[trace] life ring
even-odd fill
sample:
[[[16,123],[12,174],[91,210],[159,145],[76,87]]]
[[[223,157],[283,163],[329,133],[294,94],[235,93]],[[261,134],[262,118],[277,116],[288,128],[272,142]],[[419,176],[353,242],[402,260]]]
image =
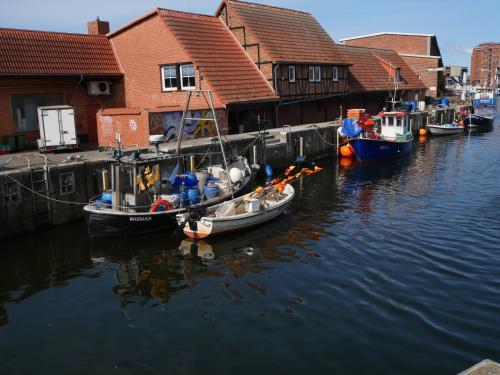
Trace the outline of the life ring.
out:
[[[171,202],[168,201],[163,199],[158,199],[151,205],[150,210],[150,212],[159,212],[158,210],[160,206],[164,206],[164,210],[161,211],[167,211],[175,209]]]

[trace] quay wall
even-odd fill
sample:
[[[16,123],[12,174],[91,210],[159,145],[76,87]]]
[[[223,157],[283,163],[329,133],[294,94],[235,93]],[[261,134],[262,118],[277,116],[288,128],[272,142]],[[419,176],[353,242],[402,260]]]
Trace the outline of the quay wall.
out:
[[[36,185],[43,173],[40,164],[31,168],[26,167],[0,170],[0,237],[5,237],[83,219],[83,205],[102,191],[102,170],[110,171],[111,160],[108,155],[101,160],[84,161],[49,165],[47,169],[48,183],[48,191],[36,189]],[[274,168],[284,166],[296,159],[299,151],[300,137],[303,137],[304,153],[308,159],[315,159],[336,154],[335,133],[338,125],[334,123],[290,127],[286,134],[280,129],[273,129],[265,136],[256,141],[257,133],[228,136],[231,147],[235,152],[248,158],[250,164],[254,163],[253,144],[257,147],[257,163],[269,162]],[[199,139],[181,148],[181,153],[188,155],[195,154],[196,162],[201,160],[211,142],[211,139]],[[207,155],[210,162],[217,163],[222,161],[220,155]],[[171,142],[163,146],[170,151],[174,150],[175,144]],[[324,143],[318,136],[318,132],[327,140],[329,144]],[[52,200],[43,198],[47,194]],[[226,144],[226,153],[230,147]],[[39,191],[38,195],[32,191]]]

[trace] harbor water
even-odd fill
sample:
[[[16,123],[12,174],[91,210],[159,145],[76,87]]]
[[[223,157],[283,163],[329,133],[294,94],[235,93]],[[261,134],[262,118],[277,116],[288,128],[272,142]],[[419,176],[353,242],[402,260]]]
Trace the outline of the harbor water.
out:
[[[500,127],[498,122],[493,131],[415,141],[413,153],[404,159],[378,163],[362,164],[322,160],[323,171],[295,182],[297,195],[286,215],[262,227],[221,238],[194,243],[179,234],[163,233],[132,238],[89,240],[84,222],[61,226],[45,232],[2,241],[0,255],[0,374],[253,374],[257,373],[318,374],[455,374],[486,358],[500,361]]]

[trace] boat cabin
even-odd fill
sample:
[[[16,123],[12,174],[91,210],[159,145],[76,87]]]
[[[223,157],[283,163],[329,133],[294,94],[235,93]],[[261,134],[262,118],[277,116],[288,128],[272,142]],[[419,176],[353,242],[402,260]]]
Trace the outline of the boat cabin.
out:
[[[128,155],[120,158],[111,165],[111,185],[112,203],[111,207],[116,210],[128,212],[145,212],[149,211],[152,199],[156,195],[166,192],[165,180],[174,169],[179,159],[170,155],[146,154],[137,154]]]
[[[388,138],[397,138],[397,136],[405,134],[410,131],[409,116],[407,112],[383,112],[378,115],[381,117],[381,136]]]

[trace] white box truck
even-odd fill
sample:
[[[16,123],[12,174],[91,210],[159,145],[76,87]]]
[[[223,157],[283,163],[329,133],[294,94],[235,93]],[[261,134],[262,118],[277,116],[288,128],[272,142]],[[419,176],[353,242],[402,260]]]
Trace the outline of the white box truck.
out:
[[[56,106],[45,106],[37,108],[38,114],[40,137],[38,140],[38,145],[39,151],[44,152],[67,149],[78,149],[78,142],[76,134],[74,111],[74,108],[66,105],[60,105]]]

